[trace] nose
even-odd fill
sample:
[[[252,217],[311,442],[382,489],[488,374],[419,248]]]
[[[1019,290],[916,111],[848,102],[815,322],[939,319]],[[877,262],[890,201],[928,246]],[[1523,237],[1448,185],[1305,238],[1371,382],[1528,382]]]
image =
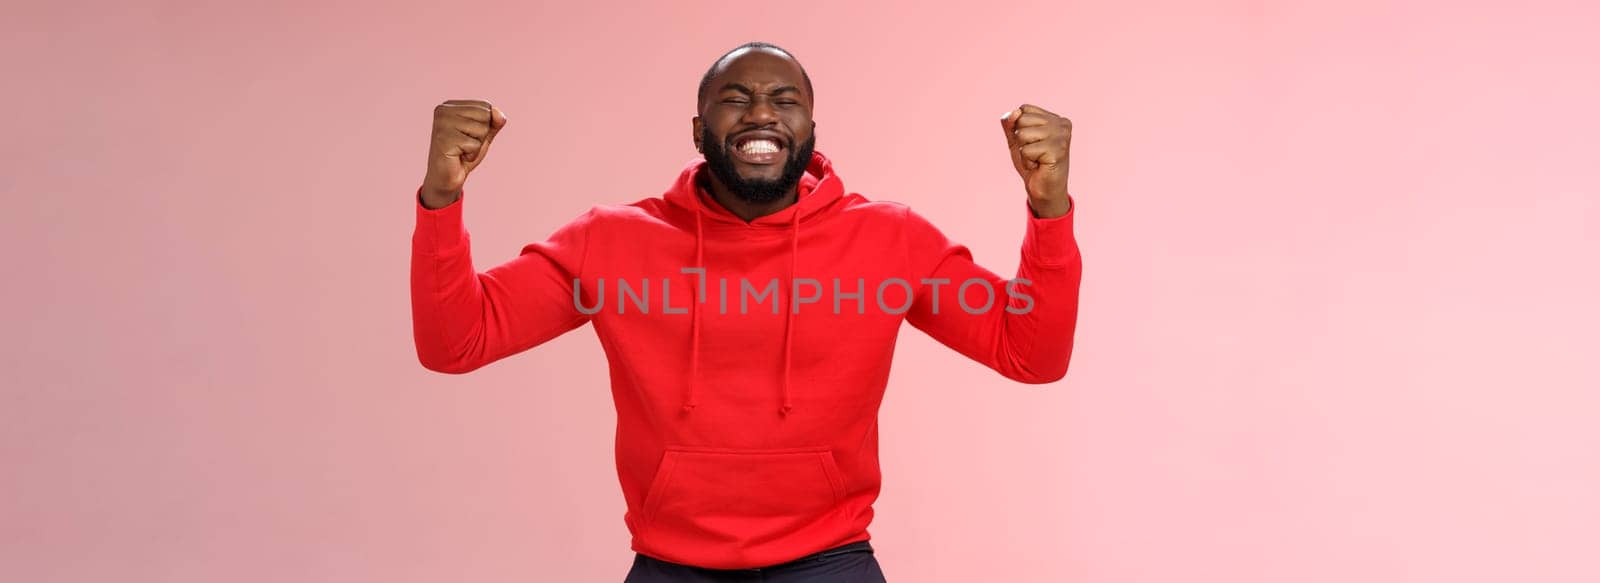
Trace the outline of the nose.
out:
[[[776,111],[770,102],[764,98],[758,98],[753,100],[750,106],[745,112],[744,121],[752,125],[760,126],[775,123],[778,119]]]

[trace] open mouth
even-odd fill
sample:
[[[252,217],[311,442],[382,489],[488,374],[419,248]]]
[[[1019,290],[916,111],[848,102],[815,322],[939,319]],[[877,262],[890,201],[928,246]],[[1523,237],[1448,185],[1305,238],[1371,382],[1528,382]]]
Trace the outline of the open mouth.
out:
[[[733,139],[731,152],[737,160],[754,165],[766,165],[778,163],[784,159],[785,141],[778,135],[766,132],[751,132]]]

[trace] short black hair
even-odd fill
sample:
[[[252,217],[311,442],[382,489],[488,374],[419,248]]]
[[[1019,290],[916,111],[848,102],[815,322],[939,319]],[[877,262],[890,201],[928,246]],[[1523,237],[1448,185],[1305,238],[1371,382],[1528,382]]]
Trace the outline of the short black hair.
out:
[[[774,44],[758,41],[751,41],[730,49],[712,63],[703,76],[699,86],[697,97],[697,103],[703,101],[707,89],[720,66],[734,53],[747,49],[765,49],[777,51],[787,56],[795,62],[801,71],[807,93],[814,101],[814,92],[810,78],[804,67],[791,52]]]

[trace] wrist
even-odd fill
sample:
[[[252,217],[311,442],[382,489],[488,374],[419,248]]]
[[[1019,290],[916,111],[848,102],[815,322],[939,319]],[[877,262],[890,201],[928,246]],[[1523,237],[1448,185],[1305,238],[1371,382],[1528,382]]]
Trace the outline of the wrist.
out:
[[[1043,199],[1030,197],[1028,203],[1035,217],[1043,219],[1049,219],[1061,217],[1070,212],[1072,205],[1070,197],[1065,197],[1061,199]]]
[[[418,190],[420,199],[422,205],[431,210],[438,209],[452,204],[459,199],[462,192],[460,188],[452,191],[435,188],[427,186],[424,186]]]

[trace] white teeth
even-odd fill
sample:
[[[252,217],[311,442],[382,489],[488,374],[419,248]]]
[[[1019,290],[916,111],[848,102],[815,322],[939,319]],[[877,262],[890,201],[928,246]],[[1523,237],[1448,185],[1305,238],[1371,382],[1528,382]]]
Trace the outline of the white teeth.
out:
[[[743,153],[750,154],[755,154],[774,153],[779,151],[778,145],[773,141],[764,139],[756,139],[745,143],[739,148]]]

